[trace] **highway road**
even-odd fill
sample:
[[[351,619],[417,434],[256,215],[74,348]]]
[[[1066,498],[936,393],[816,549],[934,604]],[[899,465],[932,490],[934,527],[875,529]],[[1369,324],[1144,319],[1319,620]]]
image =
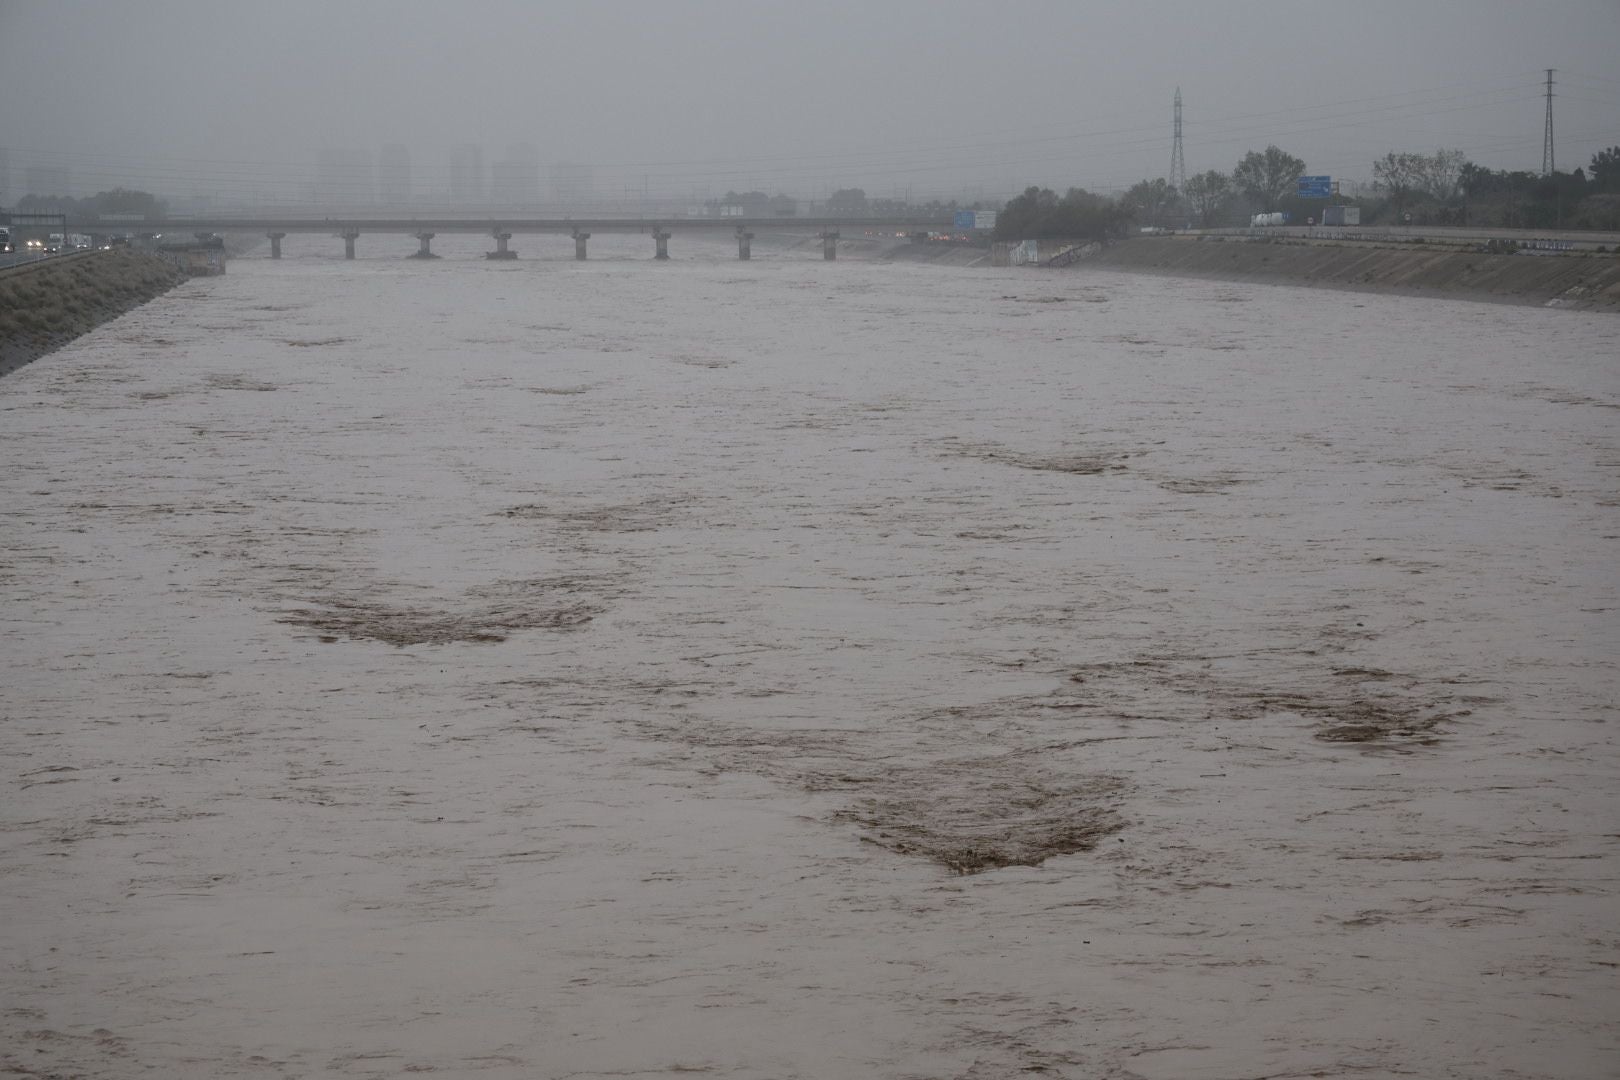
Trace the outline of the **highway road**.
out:
[[[52,257],[50,256],[20,251],[0,255],[0,268],[37,261]]]
[[[24,252],[0,254],[0,273],[50,260],[83,256],[93,253],[91,249],[74,249],[53,255]]]

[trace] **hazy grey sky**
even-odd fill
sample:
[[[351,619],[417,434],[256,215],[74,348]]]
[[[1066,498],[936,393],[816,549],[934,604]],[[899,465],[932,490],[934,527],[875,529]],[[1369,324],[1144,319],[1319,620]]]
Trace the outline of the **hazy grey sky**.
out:
[[[672,195],[757,187],[809,197],[839,186],[864,186],[873,195],[949,196],[978,187],[997,194],[1033,183],[1110,190],[1168,171],[1173,89],[1183,88],[1187,170],[1230,169],[1244,150],[1274,142],[1306,159],[1309,171],[1363,179],[1383,151],[1457,146],[1490,167],[1540,169],[1542,146],[1541,68],[1557,67],[1558,165],[1570,169],[1620,138],[1620,0],[1366,0],[1353,6],[1242,0],[1100,2],[920,0],[569,2],[381,0],[0,0],[0,147],[7,148],[14,194],[28,164],[68,165],[81,192],[123,184],[171,194],[268,192],[290,198],[308,187],[319,147],[408,146],[418,193],[447,188],[451,144],[481,142],[488,162],[523,140],[537,145],[541,160],[591,163],[599,188]]]

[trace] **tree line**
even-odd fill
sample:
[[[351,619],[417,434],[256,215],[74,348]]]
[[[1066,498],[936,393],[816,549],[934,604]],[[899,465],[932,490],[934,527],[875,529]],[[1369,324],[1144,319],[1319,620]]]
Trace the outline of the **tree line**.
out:
[[[1470,162],[1460,150],[1440,150],[1432,154],[1391,151],[1372,165],[1378,195],[1370,208],[1377,219],[1428,225],[1465,225],[1519,228],[1620,228],[1620,146],[1596,152],[1587,167],[1545,175],[1528,171],[1492,170]]]
[[[1032,187],[1010,201],[1000,213],[995,234],[998,239],[1061,238],[1104,240],[1124,235],[1134,225],[1184,225],[1190,218],[1206,228],[1237,215],[1238,204],[1267,212],[1276,211],[1293,190],[1305,167],[1304,161],[1271,144],[1263,151],[1249,151],[1229,174],[1213,170],[1187,178],[1185,191],[1179,191],[1164,178],[1140,181],[1115,200],[1074,187],[1060,197],[1049,189]]]
[[[1473,225],[1491,227],[1620,229],[1620,145],[1597,152],[1586,167],[1547,176],[1524,171],[1492,170],[1475,164],[1460,150],[1442,148],[1432,153],[1392,151],[1372,163],[1373,194],[1357,198],[1335,194],[1327,200],[1299,198],[1296,185],[1306,168],[1305,161],[1272,144],[1261,151],[1248,151],[1230,173],[1212,170],[1190,176],[1181,191],[1162,178],[1142,180],[1114,199],[1074,188],[1061,197],[1049,189],[1031,187],[1008,203],[998,219],[997,239],[1064,238],[1102,240],[1124,235],[1134,226],[1214,227],[1246,224],[1251,213],[1284,211],[1298,224],[1320,216],[1325,205],[1360,206],[1362,224]]]
[[[78,199],[65,196],[26,195],[17,201],[15,210],[26,213],[62,213],[79,222],[94,222],[104,214],[141,215],[147,222],[161,222],[167,214],[168,206],[166,202],[145,191],[115,188]]]

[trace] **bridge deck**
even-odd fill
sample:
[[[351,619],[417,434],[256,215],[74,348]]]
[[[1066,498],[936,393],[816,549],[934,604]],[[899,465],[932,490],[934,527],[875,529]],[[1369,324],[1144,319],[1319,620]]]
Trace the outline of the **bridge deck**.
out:
[[[904,231],[951,228],[954,219],[948,216],[865,218],[838,217],[700,218],[668,217],[613,218],[461,217],[378,218],[356,217],[297,218],[197,217],[173,217],[147,227],[172,232],[236,232],[335,233],[347,229],[378,232],[457,232],[489,234],[497,230],[514,234],[568,232],[642,232],[657,228],[666,229],[780,230],[877,229]]]

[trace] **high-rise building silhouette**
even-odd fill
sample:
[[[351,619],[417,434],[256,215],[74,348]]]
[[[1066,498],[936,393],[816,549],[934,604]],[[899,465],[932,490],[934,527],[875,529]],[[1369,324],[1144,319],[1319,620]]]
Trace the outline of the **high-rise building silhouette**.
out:
[[[378,156],[378,199],[383,205],[391,207],[403,207],[408,205],[413,197],[410,154],[406,147],[398,143],[383,145]]]
[[[551,168],[552,197],[561,209],[568,212],[580,210],[590,203],[594,193],[594,172],[591,166],[558,161]]]
[[[369,205],[376,199],[372,159],[368,150],[346,147],[326,147],[318,151],[314,197],[316,205],[326,207],[353,207]]]
[[[507,157],[491,166],[490,200],[496,205],[509,207],[532,206],[539,201],[539,156],[537,147],[533,143],[521,142],[509,147]]]
[[[24,184],[21,194],[45,197],[72,195],[70,170],[65,166],[29,165],[24,172]]]
[[[464,205],[473,205],[483,203],[487,196],[485,183],[482,146],[474,144],[460,144],[452,147],[450,162],[450,194],[453,202]]]

